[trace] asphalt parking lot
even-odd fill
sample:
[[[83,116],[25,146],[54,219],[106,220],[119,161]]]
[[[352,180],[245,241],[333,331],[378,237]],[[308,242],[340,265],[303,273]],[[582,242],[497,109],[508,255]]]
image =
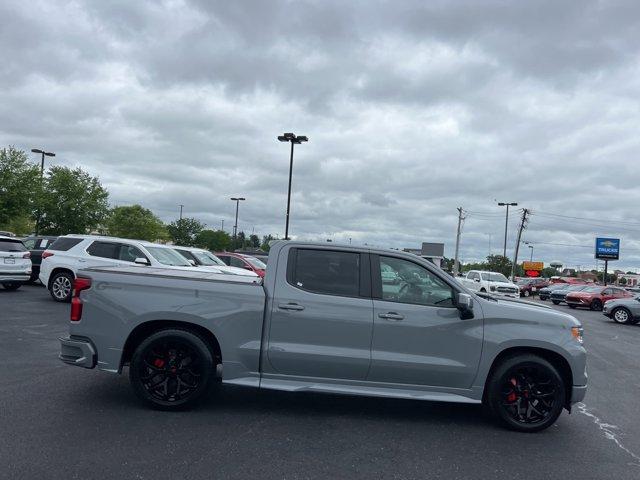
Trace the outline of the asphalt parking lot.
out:
[[[160,479],[169,478],[299,479],[312,478],[441,478],[454,479],[523,478],[640,479],[640,416],[638,410],[640,391],[640,326],[618,326],[595,311],[570,311],[584,323],[590,382],[585,404],[577,407],[570,416],[563,412],[557,424],[540,434],[520,434],[500,429],[484,417],[480,408],[473,406],[340,396],[255,391],[228,387],[196,411],[173,413],[150,411],[139,404],[129,387],[127,377],[67,366],[58,361],[58,337],[66,332],[69,305],[53,303],[44,287],[26,286],[15,292],[0,290],[0,386],[0,478],[118,478]]]

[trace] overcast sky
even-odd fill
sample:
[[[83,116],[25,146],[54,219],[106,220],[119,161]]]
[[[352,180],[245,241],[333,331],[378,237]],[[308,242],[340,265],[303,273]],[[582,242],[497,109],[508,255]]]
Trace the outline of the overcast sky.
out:
[[[461,259],[467,261],[503,251],[504,211],[494,200],[519,202],[509,223],[508,255],[513,253],[520,206],[533,211],[524,239],[534,243],[534,259],[593,267],[593,245],[596,234],[622,238],[622,260],[612,267],[640,268],[640,2],[632,1],[364,1],[247,2],[237,1],[20,1],[0,1],[0,145],[56,151],[55,164],[81,166],[102,180],[114,205],[141,203],[167,222],[175,219],[182,203],[185,215],[230,232],[235,210],[229,196],[242,195],[239,227],[248,233],[284,235],[289,147],[277,141],[277,135],[290,131],[310,137],[295,152],[291,228],[294,238],[346,241],[389,247],[419,247],[422,241],[445,242],[447,256],[453,256],[458,205],[469,211],[462,234]],[[520,257],[530,257],[526,245]]]

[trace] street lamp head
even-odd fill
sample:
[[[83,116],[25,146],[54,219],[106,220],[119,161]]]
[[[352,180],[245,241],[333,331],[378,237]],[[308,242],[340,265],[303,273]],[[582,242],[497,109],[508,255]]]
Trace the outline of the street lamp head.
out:
[[[242,201],[247,200],[243,197],[232,197],[231,200],[234,201]]]
[[[277,139],[281,142],[286,142],[289,140],[284,136],[278,136]]]
[[[41,154],[45,153],[45,152],[39,149],[34,149],[36,148],[32,149],[31,148],[31,152]]]
[[[298,136],[296,137],[297,143],[307,142],[308,141],[308,137],[304,136]]]
[[[44,155],[47,156],[54,157],[55,155],[55,153],[51,152],[44,152]]]
[[[284,133],[284,135],[283,135],[286,140],[294,139],[295,138],[295,134],[293,133]]]

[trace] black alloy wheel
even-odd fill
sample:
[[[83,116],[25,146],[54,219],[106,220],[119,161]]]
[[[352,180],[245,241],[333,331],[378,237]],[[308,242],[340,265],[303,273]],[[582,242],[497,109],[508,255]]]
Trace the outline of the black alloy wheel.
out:
[[[192,407],[205,397],[210,387],[215,381],[215,364],[213,355],[203,339],[191,332],[184,330],[168,329],[156,332],[143,341],[134,352],[130,367],[130,380],[136,394],[147,404],[155,408],[165,410],[176,410]]]
[[[556,421],[564,406],[566,397],[564,381],[554,366],[544,359],[533,354],[525,354],[508,358],[495,371],[488,385],[487,399],[492,412],[500,421],[503,425],[511,429],[523,432],[536,432],[549,427]]]
[[[592,301],[590,306],[591,310],[597,311],[601,311],[603,307],[603,304],[601,300],[596,298]]]

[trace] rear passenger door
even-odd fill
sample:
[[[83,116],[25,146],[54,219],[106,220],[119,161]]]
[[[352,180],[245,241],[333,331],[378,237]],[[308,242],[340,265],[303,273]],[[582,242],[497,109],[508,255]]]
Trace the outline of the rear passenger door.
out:
[[[78,258],[78,267],[82,268],[117,265],[121,263],[118,258],[119,252],[119,243],[115,242],[101,241],[93,241],[86,249],[87,256],[85,256]]]
[[[370,266],[368,254],[339,249],[331,250],[308,247],[290,249],[288,255],[286,281],[277,281],[273,297],[267,352],[269,362],[275,373],[289,376],[357,380],[365,380],[370,365],[371,355],[370,351],[373,328],[373,307],[370,291]],[[279,260],[279,268],[284,268],[284,262]]]

